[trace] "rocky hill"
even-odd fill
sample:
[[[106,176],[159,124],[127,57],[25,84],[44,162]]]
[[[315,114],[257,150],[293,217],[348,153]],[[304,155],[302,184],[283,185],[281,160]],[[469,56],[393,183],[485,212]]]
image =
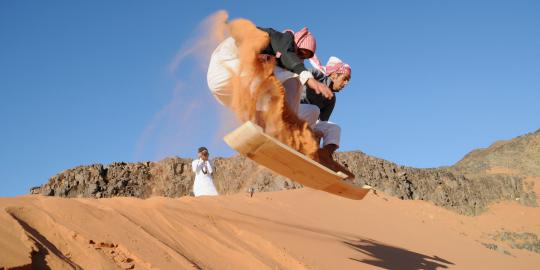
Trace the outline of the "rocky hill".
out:
[[[484,149],[478,149],[473,151],[468,154],[460,161],[453,166],[454,171],[468,175],[489,174],[500,174],[517,175],[527,177],[536,177],[540,176],[540,129],[534,132],[506,141],[499,141]]]
[[[476,150],[472,152],[454,166],[446,168],[422,169],[403,166],[381,159],[370,156],[358,151],[338,153],[336,158],[345,164],[357,175],[356,184],[369,184],[375,189],[403,199],[425,200],[456,211],[462,214],[473,215],[480,213],[491,203],[502,200],[516,200],[528,206],[537,206],[534,182],[526,181],[526,176],[540,176],[540,130],[508,141],[498,142],[486,149]],[[172,157],[156,162],[147,162],[131,163],[118,162],[107,165],[97,164],[72,168],[51,177],[47,183],[31,190],[32,194],[67,197],[93,197],[98,198],[120,196],[147,198],[154,195],[170,197],[177,197],[189,195],[193,184],[193,174],[190,167],[192,159]],[[246,191],[250,186],[259,192],[298,188],[302,186],[273,173],[242,156],[228,158],[215,158],[213,162],[215,168],[214,181],[220,194],[231,194]]]

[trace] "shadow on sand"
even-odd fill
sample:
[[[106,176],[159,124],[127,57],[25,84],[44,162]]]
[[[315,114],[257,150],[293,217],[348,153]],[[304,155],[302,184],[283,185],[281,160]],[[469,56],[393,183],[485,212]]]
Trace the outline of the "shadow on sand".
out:
[[[22,218],[17,215],[16,211],[14,211],[7,209],[7,211],[21,226],[26,232],[29,238],[36,244],[37,250],[32,250],[31,254],[31,260],[32,262],[29,269],[47,270],[52,269],[49,265],[46,259],[49,256],[54,256],[65,263],[64,267],[68,267],[72,269],[84,269],[78,265],[67,257],[52,243],[43,235],[36,229],[25,222]],[[0,266],[0,269],[4,269],[4,268]],[[17,267],[12,269],[18,269]]]
[[[385,269],[394,269],[411,270],[422,269],[433,270],[441,268],[448,268],[449,265],[455,265],[451,262],[443,259],[437,256],[429,256],[404,249],[397,247],[387,245],[371,240],[362,239],[357,241],[345,241],[344,243],[355,250],[368,256],[370,258],[348,258],[358,262],[375,266]]]

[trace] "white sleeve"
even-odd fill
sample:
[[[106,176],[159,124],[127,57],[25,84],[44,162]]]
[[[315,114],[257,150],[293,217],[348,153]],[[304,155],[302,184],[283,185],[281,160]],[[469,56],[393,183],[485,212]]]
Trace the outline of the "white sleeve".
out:
[[[309,71],[305,70],[306,71],[302,71],[299,75],[299,79],[303,86],[304,85],[305,85],[308,80],[308,79],[312,79],[314,78],[313,74]]]
[[[213,169],[210,161],[207,161],[207,163],[208,173],[211,174],[213,173]]]
[[[192,170],[194,173],[198,173],[198,172],[200,169],[200,163],[198,158],[196,161],[195,159],[192,163]]]

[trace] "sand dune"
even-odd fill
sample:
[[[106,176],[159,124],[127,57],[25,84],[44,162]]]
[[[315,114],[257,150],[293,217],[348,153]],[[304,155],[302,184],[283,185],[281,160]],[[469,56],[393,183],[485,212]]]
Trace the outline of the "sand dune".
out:
[[[540,209],[521,206],[516,203],[503,203],[492,206],[488,212],[478,217],[461,216],[423,201],[403,201],[381,194],[377,195],[369,194],[364,201],[354,201],[307,189],[257,194],[251,199],[247,194],[200,198],[186,197],[175,199],[156,197],[145,200],[130,198],[92,199],[67,199],[37,196],[26,196],[11,198],[0,198],[0,266],[8,268],[15,267],[65,269],[296,269],[538,269],[540,254],[524,250],[514,249],[502,242],[495,242],[489,235],[501,230],[540,234]],[[488,249],[484,244],[499,245],[499,250]]]

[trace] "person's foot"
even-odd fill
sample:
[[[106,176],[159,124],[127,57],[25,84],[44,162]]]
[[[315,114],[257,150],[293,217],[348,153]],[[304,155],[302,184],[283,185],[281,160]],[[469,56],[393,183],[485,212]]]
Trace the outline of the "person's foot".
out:
[[[324,149],[319,149],[317,153],[319,163],[325,166],[335,172],[341,172],[348,176],[347,177],[346,180],[351,180],[355,179],[355,175],[342,165],[334,160],[332,155],[329,150],[322,148]]]

